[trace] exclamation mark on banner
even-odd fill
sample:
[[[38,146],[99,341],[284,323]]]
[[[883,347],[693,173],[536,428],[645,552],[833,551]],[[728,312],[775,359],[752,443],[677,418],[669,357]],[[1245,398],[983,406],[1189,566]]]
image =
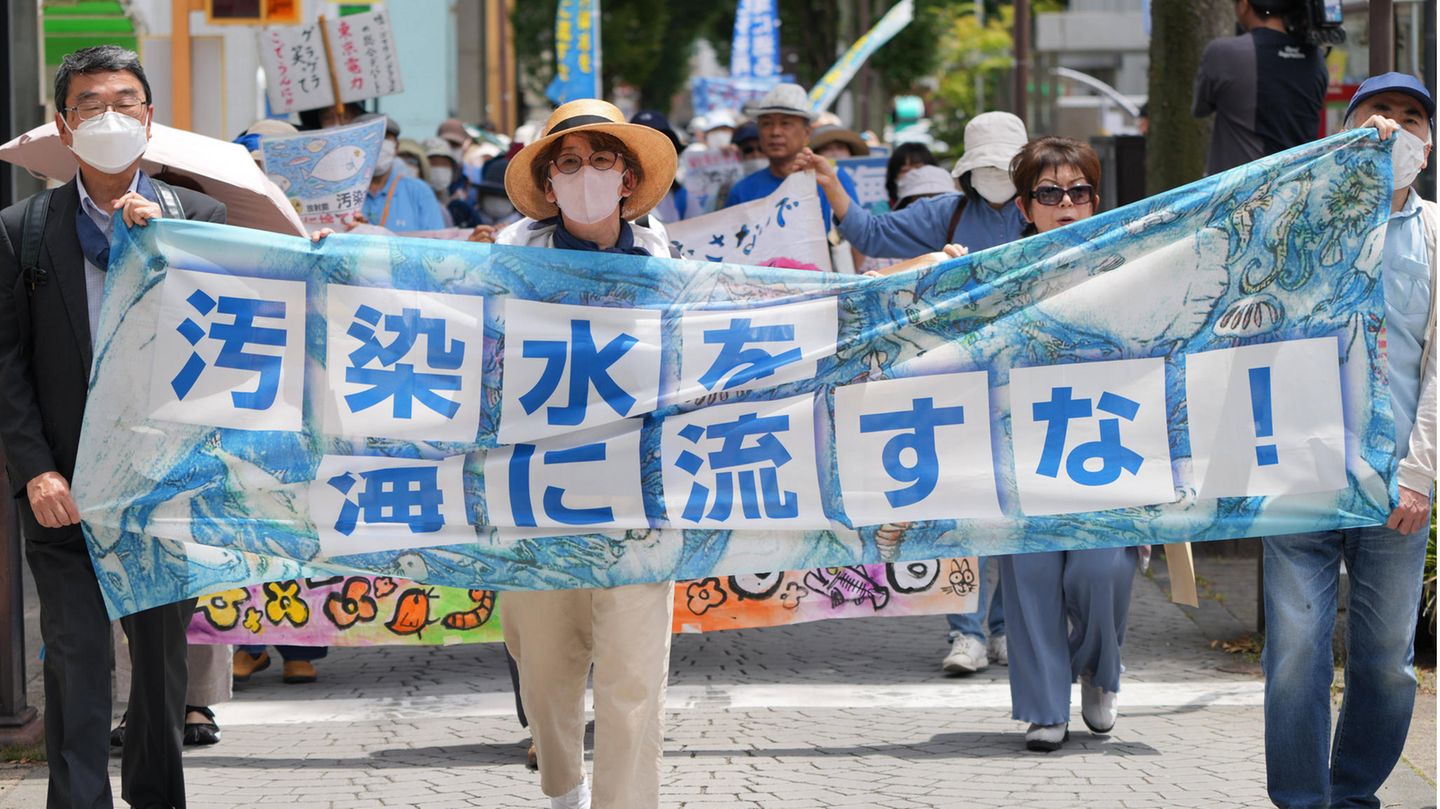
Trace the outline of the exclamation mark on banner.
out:
[[[1249,369],[1249,378],[1253,420],[1257,440],[1273,437],[1273,422],[1270,373],[1269,366]],[[1258,466],[1278,465],[1278,450],[1276,444],[1257,444],[1255,452]]]

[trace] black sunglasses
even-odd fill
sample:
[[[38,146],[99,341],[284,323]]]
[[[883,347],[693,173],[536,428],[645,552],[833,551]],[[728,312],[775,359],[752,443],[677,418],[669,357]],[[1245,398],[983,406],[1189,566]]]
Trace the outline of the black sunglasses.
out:
[[[1047,206],[1057,206],[1067,194],[1072,204],[1081,205],[1091,202],[1093,197],[1093,186],[1086,184],[1081,184],[1062,189],[1054,185],[1045,185],[1030,191],[1030,197],[1040,204]]]

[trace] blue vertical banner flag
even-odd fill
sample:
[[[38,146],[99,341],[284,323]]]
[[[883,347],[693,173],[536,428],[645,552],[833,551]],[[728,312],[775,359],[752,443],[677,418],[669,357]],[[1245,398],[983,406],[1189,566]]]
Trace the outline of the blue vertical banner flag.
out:
[[[534,590],[744,577],[762,571],[851,569],[868,564],[1282,534],[1384,523],[1396,498],[1394,430],[1382,351],[1380,261],[1392,187],[1389,148],[1372,130],[1351,130],[1037,236],[905,274],[861,277],[682,259],[339,233],[320,241],[168,219],[116,232],[73,488],[108,610],[116,616],[202,594],[282,579],[372,576],[483,590]]]
[[[560,0],[557,8],[554,41],[556,64],[555,76],[546,89],[547,98],[557,106],[580,98],[602,98],[600,18],[599,0]]]
[[[914,0],[900,0],[867,32],[852,44],[849,48],[812,88],[810,98],[812,110],[819,112],[830,108],[861,66],[877,51],[914,19]]]
[[[737,78],[771,78],[780,75],[780,23],[775,0],[737,0],[735,24],[732,42],[731,76]]]

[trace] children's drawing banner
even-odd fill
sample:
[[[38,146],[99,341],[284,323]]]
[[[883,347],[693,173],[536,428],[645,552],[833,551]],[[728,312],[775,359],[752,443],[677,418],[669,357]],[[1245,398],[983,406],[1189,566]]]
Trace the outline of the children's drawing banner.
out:
[[[484,590],[576,588],[970,556],[1253,536],[1383,523],[1391,507],[1395,452],[1385,366],[1376,349],[1384,317],[1380,266],[1391,179],[1388,145],[1366,129],[1340,134],[1064,228],[918,271],[874,278],[641,256],[358,235],[309,240],[201,223],[163,221],[117,234],[107,280],[74,490],[111,615],[260,582],[359,575]]]
[[[263,583],[202,596],[188,632],[191,643],[272,644],[314,646],[476,643],[502,641],[500,614],[503,592],[433,587],[390,577],[336,576]],[[974,558],[844,566],[802,571],[717,576],[676,584],[673,632],[682,633],[774,626],[848,617],[890,617],[974,611],[979,581]]]

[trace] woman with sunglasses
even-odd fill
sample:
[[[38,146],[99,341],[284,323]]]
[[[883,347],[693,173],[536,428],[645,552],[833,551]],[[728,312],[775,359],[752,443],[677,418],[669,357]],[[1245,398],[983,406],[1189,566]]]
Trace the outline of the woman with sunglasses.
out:
[[[1071,685],[1078,677],[1081,685],[1082,719],[1094,735],[1107,735],[1115,724],[1121,664],[1120,657],[1137,557],[1135,548],[1109,548],[1010,555],[1000,559],[1001,587],[1007,625],[1010,686],[1013,718],[1029,723],[1025,745],[1032,751],[1051,752],[1059,749],[1068,738]],[[1049,232],[1093,215],[1099,202],[1100,160],[1092,149],[1079,140],[1061,137],[1041,137],[1028,142],[1011,162],[1010,174],[1018,193],[1016,203],[1028,224],[1024,235]]]

